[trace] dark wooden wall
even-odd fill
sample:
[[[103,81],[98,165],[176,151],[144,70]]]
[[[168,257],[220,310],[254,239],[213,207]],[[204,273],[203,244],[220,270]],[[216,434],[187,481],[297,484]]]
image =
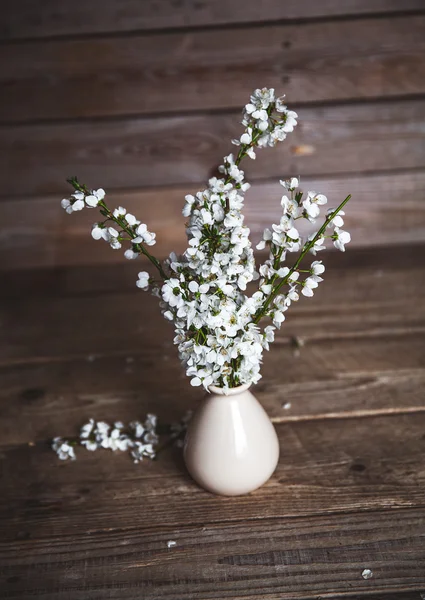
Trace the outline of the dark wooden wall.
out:
[[[0,402],[0,598],[19,600],[207,600],[283,600],[329,598],[336,600],[420,600],[425,592],[425,274],[425,0],[2,0],[0,9]],[[91,186],[105,186],[114,204],[122,203],[157,231],[159,254],[184,246],[182,207],[184,193],[200,188],[230,147],[229,140],[239,132],[240,110],[253,87],[274,86],[300,114],[301,124],[279,149],[262,151],[246,168],[254,184],[246,201],[247,218],[255,236],[280,213],[278,178],[300,173],[305,185],[327,193],[333,206],[351,191],[347,222],[355,246],[346,253],[325,252],[326,278],[312,300],[295,304],[262,368],[263,379],[254,391],[274,422],[281,442],[281,461],[273,478],[253,495],[222,499],[201,491],[184,471],[180,449],[169,446],[156,461],[134,465],[128,456],[80,451],[76,463],[60,463],[49,446],[53,436],[73,437],[88,418],[131,421],[153,411],[163,424],[176,421],[202,397],[184,375],[172,344],[170,327],[159,313],[156,298],[139,294],[134,284],[138,267],[88,236],[94,210],[68,217],[58,203],[68,191],[64,178],[76,174]],[[371,580],[361,576],[365,567],[374,571]]]
[[[121,261],[123,256],[91,241],[87,227],[95,218],[93,212],[68,218],[58,205],[66,191],[65,177],[76,174],[91,187],[104,186],[116,204],[120,201],[157,231],[160,254],[184,247],[183,221],[179,219],[184,194],[202,187],[239,130],[240,110],[254,87],[271,86],[287,94],[288,102],[299,113],[301,121],[295,133],[278,149],[264,151],[245,169],[254,183],[246,208],[247,220],[256,235],[279,213],[279,177],[300,174],[305,184],[327,192],[333,206],[349,192],[353,194],[348,225],[356,245],[399,244],[425,239],[425,0],[264,0],[260,2],[241,0],[75,0],[8,0],[2,3],[0,58],[0,264],[5,269]]]

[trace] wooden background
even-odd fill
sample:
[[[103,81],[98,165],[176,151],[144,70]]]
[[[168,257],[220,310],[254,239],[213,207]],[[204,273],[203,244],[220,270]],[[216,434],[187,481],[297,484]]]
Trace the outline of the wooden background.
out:
[[[0,32],[0,599],[55,600],[319,600],[422,600],[425,592],[425,0],[2,0]],[[239,131],[240,110],[253,87],[273,86],[300,115],[300,126],[277,150],[263,150],[246,168],[252,183],[245,211],[255,239],[279,214],[279,177],[300,174],[305,186],[325,192],[333,206],[351,192],[346,221],[354,240],[345,253],[325,252],[326,278],[312,299],[303,299],[292,310],[263,366],[263,378],[254,391],[275,423],[281,444],[281,460],[273,478],[253,495],[220,499],[196,487],[183,468],[181,450],[171,446],[155,461],[134,465],[128,456],[79,451],[76,463],[61,463],[49,447],[53,435],[73,436],[88,418],[130,421],[155,411],[162,423],[175,422],[200,399],[200,391],[190,387],[172,347],[170,326],[161,318],[155,299],[134,289],[138,266],[89,236],[94,210],[67,216],[58,202],[69,191],[64,178],[76,174],[91,187],[105,186],[113,204],[122,203],[157,231],[160,256],[184,247],[182,208],[184,194],[203,187]],[[371,580],[361,578],[365,567],[374,571]]]
[[[91,187],[105,187],[114,203],[123,202],[158,233],[160,254],[184,247],[183,220],[179,217],[185,193],[201,189],[231,148],[230,139],[240,133],[240,110],[254,87],[271,86],[287,94],[288,104],[300,114],[300,125],[278,149],[261,151],[257,160],[246,165],[247,176],[255,185],[247,197],[246,215],[255,237],[279,214],[279,177],[301,174],[303,185],[325,191],[334,206],[351,191],[350,222],[354,245],[401,244],[425,239],[425,0],[299,0],[229,1],[183,0],[106,1],[8,0],[2,4],[0,60],[0,228],[0,253],[2,269],[120,262],[123,256],[91,241],[88,232],[94,213],[69,217],[59,208],[59,201],[69,190],[65,178],[76,174]]]

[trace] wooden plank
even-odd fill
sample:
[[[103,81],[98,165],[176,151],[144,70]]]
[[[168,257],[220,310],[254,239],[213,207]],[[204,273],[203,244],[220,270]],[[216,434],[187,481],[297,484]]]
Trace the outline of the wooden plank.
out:
[[[240,114],[233,113],[226,115],[194,116],[121,120],[67,124],[0,127],[0,138],[3,150],[0,159],[0,198],[5,199],[22,195],[62,193],[67,190],[65,178],[76,173],[90,185],[103,185],[105,189],[197,184],[205,185],[225,155],[236,150],[229,141],[241,134]],[[368,104],[299,108],[300,124],[286,141],[275,148],[260,151],[256,161],[246,159],[243,164],[247,177],[252,180],[298,174],[304,177],[379,171],[425,167],[425,101],[377,102]]]
[[[282,598],[286,600],[328,597],[355,598],[407,600],[411,595],[386,595],[399,590],[416,591],[416,598],[421,598],[418,591],[423,585],[424,551],[424,510],[374,513],[373,517],[357,514],[344,516],[338,519],[322,518],[292,520],[278,519],[268,523],[245,523],[213,527],[159,528],[157,532],[144,532],[133,528],[124,532],[107,531],[90,533],[89,537],[77,532],[68,538],[13,543],[9,552],[4,552],[4,568],[6,598],[57,600],[72,598],[76,600],[113,598],[117,599],[154,598],[159,600],[171,597],[194,600],[230,598],[234,600]],[[374,578],[366,582],[361,575],[366,565],[373,568]],[[166,545],[171,536],[178,539],[178,546],[169,551]],[[19,549],[27,555],[19,556]]]
[[[3,45],[0,57],[1,121],[17,120],[22,122],[44,119],[70,118],[217,109],[244,106],[250,91],[257,86],[274,87],[285,92],[292,103],[360,98],[390,97],[425,93],[425,15],[376,18],[282,26],[272,26],[176,33],[151,36],[145,35],[77,40],[34,42]]]
[[[73,296],[58,299],[51,288],[39,296],[32,294],[28,285],[25,294],[3,301],[0,316],[4,333],[4,343],[0,349],[0,364],[53,360],[63,356],[84,357],[91,354],[121,353],[124,341],[125,352],[137,352],[147,339],[171,340],[171,325],[163,320],[157,305],[157,299],[134,288],[133,292],[110,293],[104,300],[97,294],[77,297]],[[318,343],[343,337],[355,338],[365,336],[369,339],[393,332],[400,336],[423,332],[424,325],[424,288],[423,266],[417,268],[405,264],[400,270],[393,268],[368,271],[365,266],[350,270],[343,254],[335,259],[340,268],[329,268],[324,282],[317,291],[313,300],[304,299],[292,307],[282,332],[284,336],[299,336]],[[410,260],[414,261],[414,252],[419,252],[416,264],[423,265],[423,253],[415,248]],[[146,354],[155,360],[154,347],[146,347]],[[406,311],[406,298],[415,299]],[[96,268],[92,268],[92,276],[96,277]],[[119,335],[114,326],[119,322]],[[133,281],[137,270],[135,265]]]
[[[193,410],[204,393],[191,387],[178,361],[175,348],[164,345],[150,357],[141,351],[110,356],[89,355],[81,359],[63,357],[59,360],[8,366],[0,368],[0,440],[3,445],[39,442],[60,433],[64,435],[76,435],[81,425],[89,419],[130,422],[151,412],[156,413],[162,423],[178,422],[187,410]],[[425,346],[423,336],[405,335],[389,335],[367,339],[340,339],[306,343],[299,354],[282,339],[266,357],[262,370],[263,380],[252,390],[275,423],[309,419],[340,418],[385,414],[397,414],[425,411],[425,367],[423,358]],[[158,383],[165,373],[174,382],[173,387]]]
[[[98,0],[92,0],[88,3],[81,0],[70,3],[63,0],[46,0],[40,1],[19,0],[7,2],[0,28],[0,39],[41,38],[42,37],[128,31],[225,25],[235,23],[257,23],[278,20],[308,19],[385,13],[393,14],[424,9],[422,0],[404,0],[403,4],[389,0],[327,0],[317,3],[306,0],[287,0],[283,3],[278,0],[263,0],[260,7],[259,3],[234,0],[230,3],[223,0],[208,0],[204,2],[195,2],[188,0],[177,2],[170,0],[134,2],[133,0],[109,0],[105,2]]]
[[[147,531],[161,523],[165,526],[232,522],[265,519],[388,509],[425,507],[423,457],[425,413],[392,416],[384,415],[350,419],[330,419],[280,423],[276,427],[281,443],[281,458],[276,473],[264,487],[251,494],[237,498],[220,498],[202,491],[191,479],[183,467],[181,449],[170,447],[163,451],[155,461],[145,461],[136,466],[126,453],[97,452],[93,453],[77,448],[77,462],[61,463],[48,445],[49,437],[33,446],[19,445],[1,447],[2,472],[4,476],[0,506],[2,517],[9,516],[1,521],[2,542],[12,541],[14,532],[27,513],[35,537],[61,536],[71,529],[96,531],[102,529],[106,520],[111,529],[135,527]],[[143,500],[144,511],[135,508]],[[170,508],[170,495],[175,495],[174,503]],[[63,502],[60,510],[57,504],[60,496]],[[85,486],[91,488],[84,493],[80,489]],[[25,503],[26,498],[32,498],[34,502]],[[64,417],[62,426],[68,427]]]
[[[317,597],[350,600],[406,600],[420,597],[418,590],[423,587],[424,551],[424,510],[373,513],[373,519],[368,515],[347,515],[340,518],[277,519],[267,523],[245,523],[213,527],[159,527],[156,533],[137,530],[92,532],[86,536],[80,531],[68,537],[13,543],[9,552],[4,551],[5,598],[56,600],[68,599],[77,600],[102,600],[106,597],[116,599],[152,598],[159,600],[175,596],[183,600],[225,599],[240,600],[253,599],[309,600]],[[366,582],[360,575],[367,565],[373,568],[374,578]],[[168,551],[166,543],[172,537],[178,539],[178,546]]]
[[[64,265],[119,264],[123,267],[129,266],[121,251],[112,251],[104,242],[95,242],[90,235],[91,226],[98,216],[96,212],[88,210],[76,215],[67,215],[58,202],[63,196],[58,194],[41,197],[4,200],[0,204],[0,220],[3,230],[0,236],[0,270],[23,269],[34,267],[56,267]],[[302,178],[303,190],[313,189],[327,194],[330,206],[336,206],[349,192],[353,196],[347,208],[346,224],[352,236],[351,247],[405,244],[425,240],[425,170],[394,174]],[[181,214],[185,194],[203,188],[189,183],[186,187],[163,188],[108,194],[108,201],[112,207],[122,204],[131,212],[139,216],[157,235],[158,244],[154,248],[157,257],[166,257],[172,250],[183,251],[186,247],[184,220]],[[254,245],[261,238],[264,228],[280,220],[280,198],[284,189],[276,182],[256,182],[248,193],[244,211]],[[134,273],[142,262],[132,263]],[[303,228],[304,234],[314,229]],[[102,183],[96,177],[94,185]]]
[[[122,267],[96,267],[54,271],[10,273],[4,276],[1,316],[3,343],[0,353],[0,399],[1,403],[0,438],[5,443],[20,443],[39,440],[58,430],[64,418],[69,428],[64,434],[75,432],[83,420],[90,417],[131,420],[150,411],[157,412],[164,421],[176,420],[200,398],[202,393],[189,386],[171,342],[171,327],[161,318],[155,299],[135,289],[132,263]],[[422,245],[395,249],[354,249],[346,254],[328,253],[322,258],[327,266],[325,281],[310,302],[304,300],[293,307],[271,352],[266,354],[262,371],[263,378],[255,392],[275,421],[423,410],[425,357],[424,348],[425,315],[424,254]],[[291,342],[295,336],[302,339],[304,345],[298,352]],[[166,381],[160,377],[164,369],[170,374]],[[410,299],[409,312],[405,310],[405,297]],[[18,419],[23,420],[19,428],[14,425]],[[172,392],[167,383],[174,380]]]
[[[17,300],[14,305],[1,311],[5,342],[0,351],[0,365],[60,360],[64,357],[85,357],[92,355],[123,354],[122,340],[125,340],[124,353],[137,353],[139,348],[145,346],[148,363],[160,360],[164,347],[146,347],[146,341],[158,336],[163,344],[173,336],[170,326],[165,325],[153,298],[141,298],[140,293],[135,291],[133,295],[111,295],[103,303],[101,297],[70,299],[36,299],[30,303]],[[318,299],[327,295],[325,289],[335,290],[337,282],[328,277],[315,301],[291,308],[283,332],[288,341],[293,336],[302,337],[306,343],[316,343],[318,347],[325,342],[333,344],[336,339],[347,338],[353,341],[365,338],[365,345],[369,344],[371,339],[392,334],[398,336],[394,342],[395,360],[397,360],[397,347],[402,336],[411,336],[410,344],[423,351],[424,313],[423,306],[412,307],[404,317],[404,298],[400,301],[373,302],[370,298],[359,301],[347,301],[347,296],[357,283],[354,279],[343,300],[338,302],[339,294],[335,293],[335,299],[324,306]],[[423,366],[420,353],[415,365],[405,364],[406,356],[400,358],[400,367]],[[119,322],[119,335],[113,326]],[[375,285],[383,285],[380,279]],[[423,296],[416,300],[423,302]],[[416,274],[422,276],[422,270]],[[389,294],[386,288],[383,293]],[[98,309],[102,302],[102,310]]]
[[[122,261],[118,264],[74,266],[20,270],[10,270],[2,273],[2,293],[0,302],[5,306],[11,301],[24,297],[29,290],[33,299],[39,297],[74,297],[100,294],[104,295],[129,292],[134,294],[134,272],[139,268],[140,262]],[[370,288],[374,289],[379,282],[379,278],[390,276],[392,271],[397,272],[399,276],[408,278],[410,295],[421,296],[423,283],[418,270],[423,269],[425,261],[423,243],[397,245],[396,246],[348,247],[344,255],[338,252],[326,251],[322,256],[327,268],[326,278],[334,273],[344,271],[347,278],[349,270],[357,280],[355,288],[350,291],[358,299],[367,295]],[[268,255],[263,252],[257,252],[257,261],[261,262]],[[415,272],[420,276],[407,274],[406,269]],[[334,292],[339,293],[340,285]]]
[[[282,445],[282,458],[275,476],[261,489],[246,497],[222,498],[200,491],[183,470],[179,450],[170,449],[157,460],[136,466],[125,456],[86,452],[76,463],[60,464],[47,446],[1,448],[5,478],[1,499],[1,575],[8,598],[15,598],[104,598],[106,589],[109,597],[190,598],[310,598],[328,594],[418,590],[422,584],[425,565],[425,520],[423,486],[425,414],[348,420],[329,420],[281,424],[277,427]],[[374,577],[366,582],[360,575],[365,566],[373,570]],[[167,550],[166,541],[171,539],[177,542],[175,549]]]

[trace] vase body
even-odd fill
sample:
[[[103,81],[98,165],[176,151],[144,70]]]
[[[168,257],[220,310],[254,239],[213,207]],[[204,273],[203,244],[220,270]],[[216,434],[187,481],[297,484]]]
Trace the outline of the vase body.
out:
[[[264,484],[270,477],[276,468],[279,456],[279,444],[276,432],[266,412],[250,391],[248,384],[235,388],[230,388],[226,396],[221,388],[210,386],[210,392],[195,412],[187,431],[184,447],[184,459],[190,475],[200,486],[213,493],[230,496],[249,493]]]

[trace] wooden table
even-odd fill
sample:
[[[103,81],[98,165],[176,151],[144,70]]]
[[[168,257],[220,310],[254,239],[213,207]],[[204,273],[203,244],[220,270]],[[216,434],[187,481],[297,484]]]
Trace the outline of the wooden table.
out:
[[[264,487],[247,496],[232,498],[216,497],[198,488],[185,472],[180,448],[169,447],[155,460],[134,464],[126,454],[103,451],[92,453],[77,448],[78,461],[61,463],[48,445],[55,435],[72,436],[87,418],[129,421],[155,411],[163,424],[177,420],[200,399],[200,391],[190,387],[178,363],[169,325],[162,320],[154,299],[134,288],[135,264],[7,273],[3,278],[1,325],[3,340],[0,352],[1,456],[0,597],[20,600],[193,599],[361,598],[419,600],[425,592],[425,245],[353,250],[326,255],[326,278],[313,299],[304,299],[292,309],[271,352],[266,356],[262,379],[255,391],[276,425],[281,443],[281,459],[276,473]],[[373,571],[370,580],[362,577],[364,568]]]

